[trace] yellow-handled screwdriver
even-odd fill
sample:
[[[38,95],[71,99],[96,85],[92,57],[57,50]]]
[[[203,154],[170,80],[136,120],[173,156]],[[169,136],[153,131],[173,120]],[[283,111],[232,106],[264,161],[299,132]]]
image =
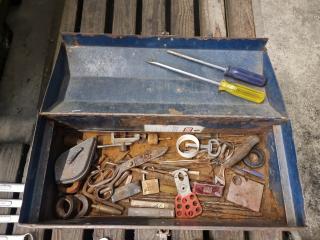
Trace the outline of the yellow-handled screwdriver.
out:
[[[207,82],[215,85],[218,86],[220,91],[225,91],[233,95],[255,103],[261,103],[265,100],[266,95],[264,91],[257,90],[240,84],[232,83],[229,82],[225,80],[218,82],[201,76],[172,67],[158,62],[152,61],[148,61],[149,64],[155,65],[172,71],[183,75]]]

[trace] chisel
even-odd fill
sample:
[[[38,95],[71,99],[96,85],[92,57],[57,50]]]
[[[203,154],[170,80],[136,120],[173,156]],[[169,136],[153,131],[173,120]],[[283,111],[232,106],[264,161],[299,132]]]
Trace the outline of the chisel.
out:
[[[242,68],[229,66],[225,67],[224,67],[217,65],[189,56],[186,55],[172,50],[168,50],[167,53],[171,54],[178,57],[182,58],[213,68],[223,71],[225,76],[228,76],[242,81],[253,85],[260,86],[260,87],[265,85],[266,81],[266,80],[263,75],[258,74],[247,70]]]
[[[218,86],[220,91],[225,91],[235,96],[257,103],[261,103],[264,101],[265,97],[266,96],[264,91],[262,91],[247,87],[246,86],[234,83],[231,83],[225,80],[218,82],[201,76],[188,72],[169,66],[158,62],[150,61],[147,63],[161,67],[167,69],[174,72],[194,78],[200,80],[213,84],[217,86]]]

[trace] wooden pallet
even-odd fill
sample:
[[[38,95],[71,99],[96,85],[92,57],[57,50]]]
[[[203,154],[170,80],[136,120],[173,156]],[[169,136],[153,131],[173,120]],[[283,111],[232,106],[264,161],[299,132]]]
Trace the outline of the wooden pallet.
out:
[[[251,0],[139,0],[65,0],[60,25],[60,32],[105,33],[110,33],[120,35],[136,34],[143,35],[155,35],[168,34],[186,37],[198,36],[213,37],[236,37],[251,38],[255,37],[255,30],[253,13]],[[155,230],[132,230],[98,229],[94,230],[70,229],[64,230],[56,229],[52,230],[51,239],[56,240],[73,239],[71,240],[85,239],[89,236],[93,239],[99,239],[103,237],[108,237],[111,239],[124,239],[131,234],[135,240],[144,239],[159,239]],[[258,239],[282,239],[281,232],[252,232],[246,233],[242,231],[236,231],[232,232],[224,231],[180,231],[176,230],[171,232],[171,239],[230,239],[241,240],[246,238],[251,240]],[[45,68],[44,81],[46,83],[51,71],[52,62],[54,62],[54,54],[51,54],[47,62],[50,67]],[[48,239],[48,234],[44,234],[44,231],[36,232],[38,239]],[[16,232],[20,233],[26,230],[20,228],[16,228]],[[57,43],[56,49],[58,49],[59,41]]]

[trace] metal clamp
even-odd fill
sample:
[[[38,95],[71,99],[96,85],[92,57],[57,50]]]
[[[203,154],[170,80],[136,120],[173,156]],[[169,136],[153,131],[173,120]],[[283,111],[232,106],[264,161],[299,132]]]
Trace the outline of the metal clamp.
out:
[[[219,156],[221,151],[221,148],[219,140],[215,139],[210,139],[207,145],[201,144],[200,145],[200,149],[206,149],[208,153],[209,156],[215,158]],[[195,144],[190,143],[186,143],[186,145],[184,146],[188,147],[197,148],[199,151],[199,147]]]

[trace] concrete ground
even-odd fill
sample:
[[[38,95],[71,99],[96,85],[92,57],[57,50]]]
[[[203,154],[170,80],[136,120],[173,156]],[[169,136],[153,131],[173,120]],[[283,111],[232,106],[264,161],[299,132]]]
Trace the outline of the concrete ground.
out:
[[[267,1],[253,0],[257,37],[269,37],[268,51],[274,66],[285,100],[288,112],[292,120],[298,157],[300,174],[304,193],[307,222],[308,228],[300,233],[304,239],[318,239],[320,235],[320,183],[319,179],[320,167],[320,162],[318,158],[320,154],[320,123],[319,119],[320,111],[320,89],[317,75],[320,64],[320,2],[316,0],[303,1],[295,0],[271,0]],[[46,71],[44,67],[48,59],[48,51],[52,45],[52,27],[56,27],[55,19],[57,10],[56,1],[46,0],[23,0],[21,6],[12,10],[8,19],[8,23],[14,31],[14,37],[4,75],[0,83],[0,142],[22,142],[29,143],[32,133],[34,121],[36,116],[41,82]]]
[[[294,132],[294,137],[298,158],[298,164],[305,200],[305,209],[308,228],[301,232],[303,239],[319,239],[320,233],[320,125],[320,87],[319,83],[320,51],[320,2],[316,0],[301,1],[297,0],[287,0],[257,1],[253,0],[255,13],[257,34],[269,38],[269,42],[267,48],[283,93],[288,113],[292,121]]]

